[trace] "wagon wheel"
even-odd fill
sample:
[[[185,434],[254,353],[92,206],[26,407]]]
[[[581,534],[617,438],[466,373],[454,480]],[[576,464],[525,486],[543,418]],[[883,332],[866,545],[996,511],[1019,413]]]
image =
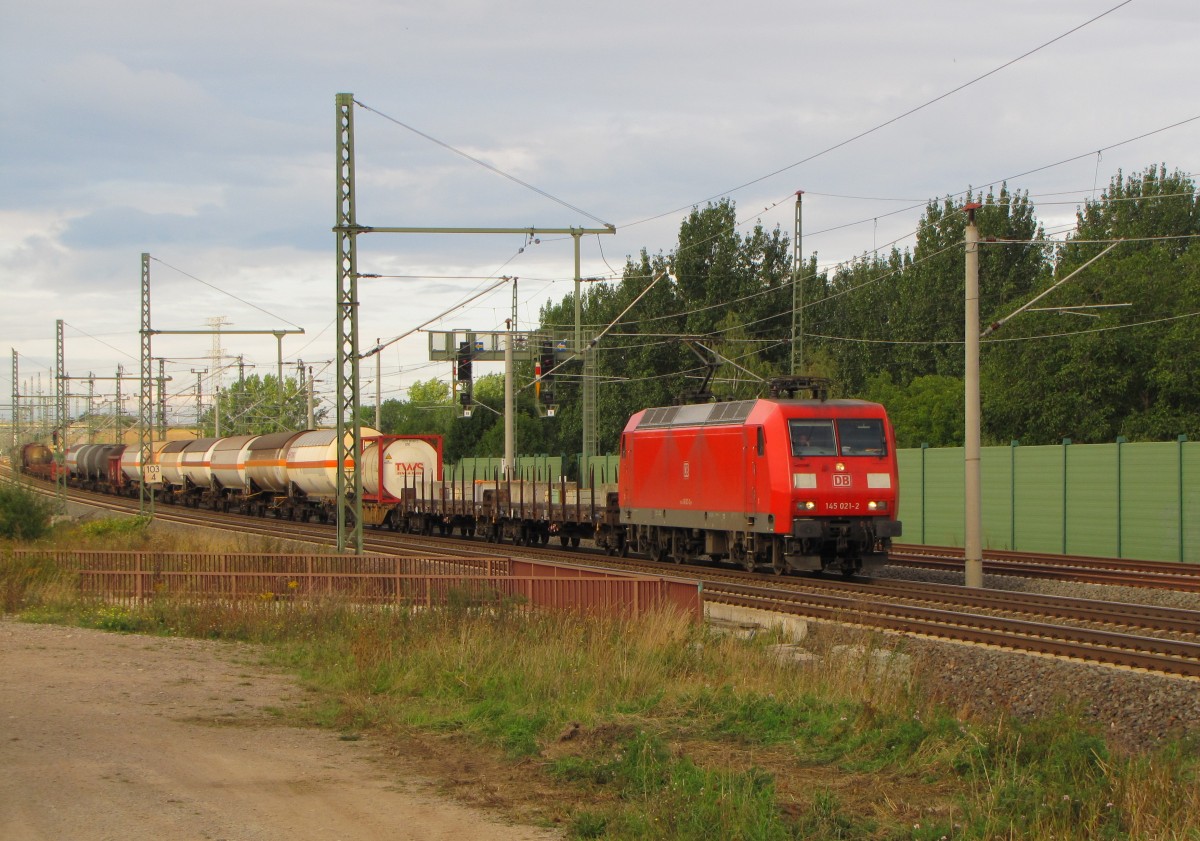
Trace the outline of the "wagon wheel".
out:
[[[657,562],[666,562],[669,556],[669,548],[667,544],[667,540],[661,532],[656,531],[650,541],[650,557]]]
[[[772,561],[772,570],[775,575],[782,575],[786,572],[788,567],[781,546],[777,543],[772,545],[771,555]]]

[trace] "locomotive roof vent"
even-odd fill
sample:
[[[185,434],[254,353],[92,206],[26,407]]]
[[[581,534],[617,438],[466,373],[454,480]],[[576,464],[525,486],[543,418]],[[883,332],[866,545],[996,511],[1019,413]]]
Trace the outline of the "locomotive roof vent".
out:
[[[695,404],[647,409],[638,425],[641,428],[740,423],[748,417],[756,404],[757,400],[745,400],[713,404]]]

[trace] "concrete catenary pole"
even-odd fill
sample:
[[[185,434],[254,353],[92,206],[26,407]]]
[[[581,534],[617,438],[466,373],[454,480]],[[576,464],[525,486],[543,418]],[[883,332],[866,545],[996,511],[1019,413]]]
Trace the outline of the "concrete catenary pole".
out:
[[[969,203],[965,207],[968,217],[965,239],[965,427],[965,520],[964,537],[965,581],[966,587],[983,588],[983,571],[981,541],[982,522],[981,509],[981,457],[980,442],[981,408],[980,392],[979,261],[978,252],[980,237],[975,222],[975,211],[982,206],[978,203]]]

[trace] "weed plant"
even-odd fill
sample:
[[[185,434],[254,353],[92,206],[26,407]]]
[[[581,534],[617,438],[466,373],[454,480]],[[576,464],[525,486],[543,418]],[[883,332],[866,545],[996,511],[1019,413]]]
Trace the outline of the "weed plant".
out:
[[[43,497],[30,491],[24,484],[18,481],[2,481],[0,485],[0,538],[19,541],[30,541],[40,539],[50,531],[53,510],[51,504]]]
[[[896,643],[868,637],[855,648],[826,627],[805,644],[816,658],[797,663],[771,634],[748,640],[713,632],[669,611],[633,621],[526,612],[514,603],[482,608],[466,597],[441,610],[359,609],[336,600],[215,604],[157,597],[134,609],[78,599],[70,570],[14,561],[7,551],[0,569],[5,611],[104,628],[258,642],[320,694],[310,714],[326,726],[391,733],[426,733],[495,752],[562,793],[546,811],[576,838],[656,839],[1138,839],[1200,839],[1200,762],[1194,741],[1181,740],[1151,755],[1130,757],[1111,752],[1098,732],[1066,706],[1047,720],[962,721],[926,699],[926,676],[908,676],[888,660]],[[101,538],[166,546],[176,539],[144,531]],[[224,551],[268,551],[258,543],[224,547]]]

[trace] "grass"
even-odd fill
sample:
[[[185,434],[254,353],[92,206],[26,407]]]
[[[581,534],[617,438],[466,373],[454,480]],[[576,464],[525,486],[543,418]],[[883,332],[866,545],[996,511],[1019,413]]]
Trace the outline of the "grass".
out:
[[[134,610],[79,600],[69,571],[34,562],[15,563],[8,552],[0,562],[4,610],[30,620],[67,622],[110,630],[241,640],[265,644],[273,657],[314,690],[310,719],[346,734],[416,735],[492,757],[530,789],[548,798],[540,813],[575,838],[652,839],[1139,839],[1200,839],[1200,759],[1196,741],[1180,740],[1144,757],[1119,755],[1068,705],[1043,721],[962,720],[927,700],[925,677],[877,667],[879,649],[898,644],[867,636],[864,649],[845,649],[843,635],[825,629],[810,642],[817,659],[801,666],[777,657],[767,636],[749,640],[719,635],[668,612],[637,621],[587,620],[569,615],[528,616],[503,607],[483,613],[463,602],[441,612],[354,611],[335,601],[225,606],[156,599]],[[52,540],[70,545],[199,550],[195,536],[158,532],[140,525],[57,532]],[[204,551],[288,551],[285,543],[230,544],[213,537]]]

